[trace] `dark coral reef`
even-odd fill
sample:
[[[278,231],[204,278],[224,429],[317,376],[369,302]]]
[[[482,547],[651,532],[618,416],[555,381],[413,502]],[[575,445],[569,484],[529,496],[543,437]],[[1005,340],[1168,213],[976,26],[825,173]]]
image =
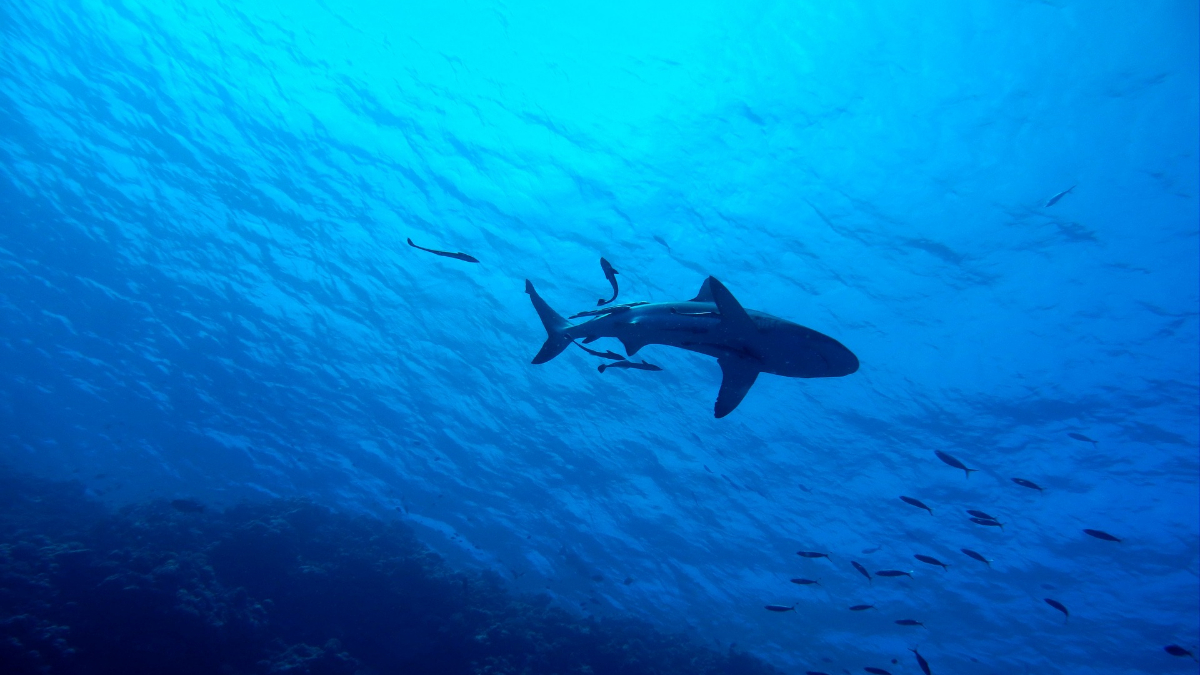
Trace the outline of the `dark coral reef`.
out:
[[[554,606],[547,596],[521,597],[510,593],[495,573],[457,572],[420,543],[404,524],[339,513],[308,502],[272,501],[213,511],[189,500],[157,501],[108,512],[73,483],[51,483],[0,471],[0,673],[356,674],[423,673],[488,675],[587,674],[761,674],[778,672],[746,653],[717,653],[634,621],[575,617]]]

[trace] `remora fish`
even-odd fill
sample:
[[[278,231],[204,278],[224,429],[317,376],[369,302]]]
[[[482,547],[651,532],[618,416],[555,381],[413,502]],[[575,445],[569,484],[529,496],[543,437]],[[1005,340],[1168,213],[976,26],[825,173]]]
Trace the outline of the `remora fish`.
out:
[[[684,302],[644,304],[594,318],[574,326],[556,312],[541,298],[527,279],[526,290],[549,336],[533,360],[533,364],[545,363],[559,354],[575,339],[614,337],[623,343],[630,357],[647,344],[660,344],[700,353],[717,358],[723,377],[714,409],[714,417],[721,418],[731,413],[743,399],[761,372],[799,378],[840,377],[855,373],[860,365],[857,357],[837,340],[789,321],[743,307],[719,280],[709,276],[694,299]]]
[[[623,360],[611,363],[603,363],[598,366],[598,371],[602,373],[607,369],[612,368],[635,369],[651,371],[662,371],[663,369],[657,365],[651,364],[645,361],[637,362],[626,360]]]
[[[612,287],[613,291],[613,296],[608,300],[598,299],[597,306],[601,306],[606,305],[615,301],[619,293],[616,275],[619,274],[605,258],[601,257],[600,264],[606,278]]]
[[[612,360],[624,361],[625,357],[609,350],[602,352],[589,348],[577,342],[575,344],[583,350],[591,355]]]
[[[432,253],[439,256],[446,257],[470,263],[479,263],[479,260],[467,254],[459,252],[452,252],[436,250],[423,247],[417,245],[408,237],[407,242],[410,246],[420,250]]]

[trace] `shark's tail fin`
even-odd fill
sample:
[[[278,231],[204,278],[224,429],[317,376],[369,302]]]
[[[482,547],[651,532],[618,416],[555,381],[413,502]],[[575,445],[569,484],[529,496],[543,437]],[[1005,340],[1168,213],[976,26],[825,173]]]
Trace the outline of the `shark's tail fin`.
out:
[[[538,295],[531,282],[526,280],[525,292],[531,296],[532,303],[548,334],[547,339],[540,350],[532,360],[533,365],[547,362],[557,356],[571,344],[572,338],[565,332],[571,325],[560,315],[556,312]]]

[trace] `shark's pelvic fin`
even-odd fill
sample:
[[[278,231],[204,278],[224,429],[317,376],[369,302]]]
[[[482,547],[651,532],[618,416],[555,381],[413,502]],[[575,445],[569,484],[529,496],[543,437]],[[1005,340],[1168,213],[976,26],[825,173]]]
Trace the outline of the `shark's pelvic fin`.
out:
[[[530,295],[533,305],[547,332],[548,336],[540,351],[536,354],[532,361],[533,364],[540,364],[549,361],[566,349],[571,344],[572,338],[565,332],[572,326],[565,319],[551,308],[538,294],[530,281],[526,280],[525,292]]]
[[[702,284],[698,293],[690,302],[714,302],[710,281],[711,281],[715,278],[708,276]]]
[[[722,370],[723,377],[714,410],[716,419],[724,417],[733,411],[740,403],[753,385],[760,371],[749,362],[745,360],[736,358],[721,358],[718,362]]]
[[[714,277],[709,277],[706,281],[721,318],[722,322],[726,323],[728,328],[746,330],[753,332],[758,330],[757,326],[746,311],[722,283]]]
[[[642,341],[641,338],[624,337],[619,338],[625,348],[627,355],[632,356],[649,342]]]

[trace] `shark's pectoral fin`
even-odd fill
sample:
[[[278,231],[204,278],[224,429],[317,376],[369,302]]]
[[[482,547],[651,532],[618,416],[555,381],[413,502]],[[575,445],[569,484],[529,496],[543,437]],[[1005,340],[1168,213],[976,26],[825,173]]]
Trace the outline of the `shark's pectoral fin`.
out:
[[[715,407],[715,418],[721,418],[732,412],[740,403],[753,385],[760,371],[749,361],[736,358],[724,358],[718,360],[723,376]]]
[[[588,344],[593,342],[600,338],[598,337],[600,336],[586,336],[582,341],[584,344]]]
[[[709,277],[706,283],[709,287],[714,301],[717,306],[721,319],[723,327],[727,330],[754,332],[758,331],[757,326],[746,311],[722,283],[714,277]]]

